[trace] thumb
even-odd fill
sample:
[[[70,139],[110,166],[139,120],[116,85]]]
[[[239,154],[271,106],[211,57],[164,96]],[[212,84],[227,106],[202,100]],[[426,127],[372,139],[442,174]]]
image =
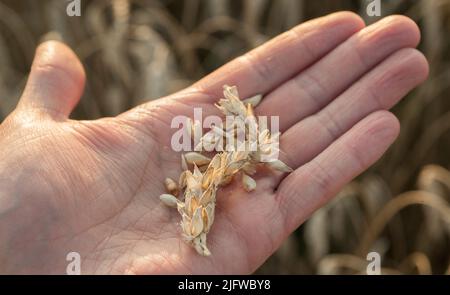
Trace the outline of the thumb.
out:
[[[25,89],[18,106],[18,111],[35,112],[52,117],[55,119],[60,118],[66,119],[78,102],[83,92],[85,80],[85,73],[81,63],[73,51],[67,46],[62,43],[55,41],[49,41],[40,45],[37,49],[28,80]]]

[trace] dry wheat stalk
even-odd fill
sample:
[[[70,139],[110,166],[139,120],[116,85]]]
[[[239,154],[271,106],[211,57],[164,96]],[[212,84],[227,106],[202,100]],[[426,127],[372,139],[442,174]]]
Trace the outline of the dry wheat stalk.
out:
[[[178,184],[168,177],[165,181],[166,188],[169,194],[164,194],[160,196],[161,201],[167,206],[176,208],[182,217],[181,224],[184,238],[194,247],[199,254],[206,256],[211,254],[207,247],[206,240],[207,235],[214,221],[216,196],[219,187],[229,184],[238,173],[242,174],[242,184],[247,193],[256,189],[256,182],[250,175],[255,174],[258,165],[266,165],[274,169],[284,172],[292,172],[291,168],[279,160],[271,160],[270,155],[278,150],[278,141],[280,134],[270,134],[269,130],[260,128],[252,110],[261,101],[262,96],[258,95],[245,100],[241,101],[236,87],[224,86],[224,98],[219,100],[217,106],[223,114],[246,123],[239,127],[238,124],[227,124],[220,126],[215,126],[201,138],[198,148],[209,151],[220,146],[220,140],[235,139],[232,145],[220,152],[216,153],[212,159],[196,152],[187,153],[181,157],[181,164],[183,171],[180,176]],[[191,135],[195,134],[194,128],[198,128],[199,122],[191,122]],[[177,196],[182,191],[182,198],[178,200]],[[243,140],[238,140],[239,135],[243,135]],[[189,164],[194,170],[189,170]]]

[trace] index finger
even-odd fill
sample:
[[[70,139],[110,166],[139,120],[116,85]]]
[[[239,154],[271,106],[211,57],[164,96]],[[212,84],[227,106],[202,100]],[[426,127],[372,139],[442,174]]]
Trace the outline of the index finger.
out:
[[[306,22],[278,36],[259,47],[232,61],[193,85],[198,90],[211,100],[221,96],[225,84],[238,86],[242,98],[257,94],[265,94],[296,74],[307,68],[365,26],[364,22],[357,14],[350,12],[338,12]]]

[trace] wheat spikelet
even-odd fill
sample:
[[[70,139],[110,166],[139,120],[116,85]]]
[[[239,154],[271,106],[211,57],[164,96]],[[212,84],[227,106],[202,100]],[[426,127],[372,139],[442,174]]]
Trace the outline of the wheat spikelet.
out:
[[[228,126],[214,126],[211,131],[203,136],[195,150],[210,151],[210,148],[216,148],[220,138],[225,139],[236,138],[240,134],[245,134],[244,141],[236,144],[237,149],[220,151],[210,158],[196,152],[190,152],[181,156],[181,164],[183,171],[179,179],[178,183],[168,178],[164,181],[169,194],[164,194],[159,197],[166,206],[177,208],[181,216],[181,226],[185,240],[193,246],[199,254],[206,256],[211,254],[207,246],[207,235],[214,221],[217,189],[230,183],[238,173],[242,173],[242,186],[248,192],[255,190],[257,185],[255,180],[250,175],[256,174],[258,164],[264,164],[274,169],[284,172],[292,172],[290,168],[280,160],[268,161],[263,160],[264,156],[268,156],[278,149],[278,144],[279,133],[272,135],[268,129],[260,130],[252,108],[261,101],[262,96],[258,95],[243,101],[240,100],[238,91],[236,87],[224,86],[224,97],[216,105],[225,116],[232,116],[235,120],[243,120],[245,130],[239,130],[235,123]],[[195,126],[199,123],[190,121],[189,133],[194,133]],[[182,198],[177,200],[176,196],[182,191]],[[193,166],[193,171],[188,170],[189,165]]]

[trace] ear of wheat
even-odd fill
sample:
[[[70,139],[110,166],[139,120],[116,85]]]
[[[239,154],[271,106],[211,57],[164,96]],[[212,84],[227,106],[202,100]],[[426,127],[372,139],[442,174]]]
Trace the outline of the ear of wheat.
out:
[[[214,127],[202,137],[197,148],[209,151],[213,148],[217,148],[221,141],[233,138],[233,146],[222,149],[211,158],[196,152],[191,152],[181,156],[181,164],[183,171],[179,178],[178,183],[171,179],[167,178],[165,184],[168,193],[160,196],[160,200],[167,206],[176,208],[181,216],[181,227],[185,240],[194,247],[199,254],[206,256],[211,254],[207,246],[207,235],[214,221],[217,190],[221,187],[227,185],[240,173],[243,187],[248,193],[256,189],[256,181],[250,176],[256,173],[258,165],[266,165],[273,169],[285,172],[292,172],[291,168],[278,159],[269,161],[271,153],[278,151],[278,141],[280,134],[271,134],[269,129],[259,127],[253,111],[263,97],[258,95],[245,100],[240,100],[237,87],[224,86],[224,98],[220,99],[216,106],[224,115],[246,123],[241,128],[232,123]],[[190,133],[194,134],[200,123],[190,121]],[[239,134],[244,134],[243,140],[238,140]],[[192,166],[192,172],[188,167]]]

